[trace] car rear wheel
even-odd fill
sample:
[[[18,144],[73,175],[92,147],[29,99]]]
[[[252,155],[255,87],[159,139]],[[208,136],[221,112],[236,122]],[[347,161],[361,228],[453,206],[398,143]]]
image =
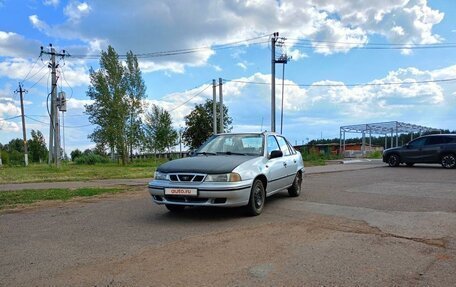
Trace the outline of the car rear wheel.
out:
[[[288,188],[288,190],[289,196],[294,197],[296,197],[300,195],[301,191],[302,177],[302,175],[299,171],[296,175],[294,180],[292,186]]]
[[[171,212],[180,212],[184,210],[185,208],[185,206],[181,205],[175,205],[169,204],[165,204],[166,208]]]
[[[395,167],[399,166],[400,162],[399,156],[395,154],[393,154],[388,157],[388,165],[391,167]]]
[[[265,201],[265,190],[262,181],[258,179],[256,179],[253,184],[252,187],[250,195],[249,203],[246,207],[247,213],[252,216],[256,216],[262,213],[264,207]]]
[[[455,154],[445,154],[447,155],[443,155],[441,159],[441,165],[445,168],[451,169],[456,167],[456,158]]]

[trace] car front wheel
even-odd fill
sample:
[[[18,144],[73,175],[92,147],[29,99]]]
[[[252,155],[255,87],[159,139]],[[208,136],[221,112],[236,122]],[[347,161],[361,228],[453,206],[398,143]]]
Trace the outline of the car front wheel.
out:
[[[453,154],[447,154],[443,156],[442,155],[441,161],[441,165],[445,168],[449,169],[454,168],[456,167],[456,156]]]
[[[265,190],[262,181],[258,179],[256,179],[253,184],[251,190],[249,202],[247,206],[246,207],[247,213],[252,216],[256,216],[262,213],[264,207],[265,201]]]
[[[288,188],[288,190],[289,196],[294,197],[296,197],[300,195],[302,186],[302,175],[299,171],[296,175],[294,180],[292,186]]]
[[[388,165],[391,167],[395,167],[399,166],[400,162],[399,156],[395,154],[393,154],[388,157]]]

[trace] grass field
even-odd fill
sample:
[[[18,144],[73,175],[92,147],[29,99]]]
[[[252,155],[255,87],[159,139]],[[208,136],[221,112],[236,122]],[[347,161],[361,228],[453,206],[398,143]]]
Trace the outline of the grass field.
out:
[[[151,159],[149,160],[139,160],[130,164],[123,166],[113,163],[90,165],[78,165],[71,163],[64,163],[58,168],[44,164],[32,164],[27,167],[12,167],[4,166],[0,167],[0,184],[9,183],[43,182],[62,181],[80,181],[96,179],[147,178],[152,176],[157,166],[167,160],[164,159]]]
[[[72,190],[70,189],[58,189],[36,190],[30,190],[10,191],[0,192],[0,210],[6,208],[13,208],[21,204],[30,204],[38,201],[53,200],[62,200],[64,201],[76,197],[88,197],[106,193],[111,194],[122,192],[126,190],[125,188],[81,188]]]

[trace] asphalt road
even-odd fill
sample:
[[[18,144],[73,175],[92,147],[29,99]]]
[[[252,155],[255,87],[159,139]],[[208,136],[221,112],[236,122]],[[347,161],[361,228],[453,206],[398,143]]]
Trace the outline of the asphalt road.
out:
[[[390,168],[386,167],[331,173],[316,173],[305,176],[304,195],[297,198],[288,198],[286,191],[268,200],[263,215],[256,217],[245,217],[240,209],[189,209],[181,214],[171,214],[163,207],[152,204],[145,189],[140,188],[134,193],[48,205],[30,209],[0,214],[0,286],[218,286],[452,286],[456,285],[456,170],[445,170],[437,166],[427,166]]]

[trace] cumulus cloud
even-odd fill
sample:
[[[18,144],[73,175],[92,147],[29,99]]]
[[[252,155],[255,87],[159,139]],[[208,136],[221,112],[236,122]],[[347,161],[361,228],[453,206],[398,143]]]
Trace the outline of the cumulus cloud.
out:
[[[114,46],[121,54],[134,47],[134,53],[175,50],[186,48],[203,47],[270,34],[276,30],[288,38],[289,53],[297,60],[305,55],[292,46],[301,40],[309,40],[317,53],[328,54],[346,52],[354,48],[366,45],[370,35],[381,35],[393,43],[414,44],[419,43],[423,44],[436,43],[443,39],[431,31],[434,26],[442,21],[444,13],[431,8],[425,0],[387,0],[383,1],[335,0],[318,0],[302,1],[298,0],[278,1],[273,0],[255,1],[196,1],[190,5],[185,1],[156,1],[149,3],[125,1],[111,1],[109,6],[103,0],[94,0],[89,2],[71,1],[64,7],[65,21],[51,26],[41,20],[38,15],[29,16],[33,26],[46,33],[52,28],[53,33],[59,37],[82,40],[93,49],[105,49],[108,43]],[[177,56],[161,57],[142,61],[145,71],[167,70],[176,73],[182,73],[187,65],[203,66],[216,51],[204,48],[198,52]],[[242,47],[238,47],[232,54],[235,58],[242,57]],[[136,13],[124,13],[126,6]],[[214,10],[221,13],[214,14]]]
[[[37,41],[27,39],[23,36],[13,32],[0,31],[0,56],[5,57],[20,57],[27,58],[33,55],[39,56],[39,51],[40,43]]]

